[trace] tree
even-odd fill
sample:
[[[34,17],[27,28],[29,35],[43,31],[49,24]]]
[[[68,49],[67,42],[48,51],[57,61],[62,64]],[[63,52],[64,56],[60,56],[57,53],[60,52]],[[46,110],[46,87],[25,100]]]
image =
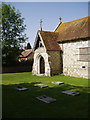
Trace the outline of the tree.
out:
[[[25,33],[24,32],[26,28],[26,25],[24,25],[24,18],[21,17],[21,12],[20,14],[19,10],[15,10],[15,7],[10,5],[11,4],[6,5],[8,4],[2,3],[2,24],[1,26],[2,30],[1,28],[2,40],[2,53],[3,63],[6,62],[4,63],[10,64],[11,62],[15,62],[22,49],[22,45],[21,44],[25,42],[28,38],[27,38]]]
[[[27,43],[27,49],[31,49],[31,47],[30,43]]]

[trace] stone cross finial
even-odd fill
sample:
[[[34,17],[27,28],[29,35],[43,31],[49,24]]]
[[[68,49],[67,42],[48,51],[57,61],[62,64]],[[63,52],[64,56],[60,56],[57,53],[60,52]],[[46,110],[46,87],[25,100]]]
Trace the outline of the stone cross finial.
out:
[[[40,29],[42,32],[42,22],[43,22],[41,18],[40,23]]]
[[[62,18],[60,16],[59,20],[60,18],[60,23],[62,23],[61,20]]]

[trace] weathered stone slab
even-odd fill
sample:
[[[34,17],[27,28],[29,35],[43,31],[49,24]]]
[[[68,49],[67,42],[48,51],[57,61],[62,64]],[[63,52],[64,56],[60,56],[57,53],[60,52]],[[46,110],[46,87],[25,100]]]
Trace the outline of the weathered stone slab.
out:
[[[57,100],[55,99],[54,99],[45,95],[37,97],[36,96],[37,99],[46,103],[56,102],[55,101]]]
[[[19,86],[15,88],[15,90],[20,91],[24,91],[28,90],[28,88],[20,87]]]
[[[64,84],[65,83],[61,82],[56,81],[51,83],[58,85]]]
[[[48,87],[48,85],[38,84],[39,85],[35,85],[35,87],[38,87],[43,88]]]
[[[71,91],[63,91],[61,92],[68,95],[75,96],[80,95],[80,93],[79,92]]]

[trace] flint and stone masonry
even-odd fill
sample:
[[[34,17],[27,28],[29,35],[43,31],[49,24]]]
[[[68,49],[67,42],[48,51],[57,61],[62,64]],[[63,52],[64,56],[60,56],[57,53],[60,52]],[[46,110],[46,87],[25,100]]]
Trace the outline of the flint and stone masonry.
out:
[[[72,41],[65,43],[61,43],[60,45],[62,49],[63,53],[63,73],[64,75],[78,77],[90,79],[90,75],[89,77],[90,72],[90,68],[89,64],[90,64],[89,62],[90,58],[90,53],[89,55],[90,50],[89,45],[88,47],[89,43],[88,44],[89,40],[87,41],[81,41],[83,40],[79,41],[75,42],[77,41],[73,42],[70,42]],[[81,54],[80,54],[80,50],[81,48],[84,49],[84,48],[88,49],[88,53],[86,53],[86,51]],[[80,56],[82,56],[83,54],[83,60],[80,59]],[[89,59],[86,59],[87,58]]]

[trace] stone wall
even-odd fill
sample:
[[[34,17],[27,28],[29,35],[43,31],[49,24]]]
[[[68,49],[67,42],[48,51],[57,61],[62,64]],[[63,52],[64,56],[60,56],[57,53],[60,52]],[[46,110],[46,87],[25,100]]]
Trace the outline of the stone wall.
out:
[[[88,79],[90,79],[90,41],[89,39],[88,44],[89,49],[88,52],[89,55],[88,60],[89,58],[88,67]]]
[[[48,58],[51,70],[51,74],[53,75],[54,74],[60,74],[61,72],[61,62],[60,58],[61,60],[60,55],[60,51],[47,51],[47,52],[49,56],[49,60]]]
[[[62,44],[61,42],[60,47],[62,48],[63,54],[63,71],[64,75],[72,76],[77,77],[85,78],[90,79],[90,64],[89,60],[90,58],[90,54],[89,56],[90,52],[88,48],[88,61],[80,61],[80,49],[78,48],[82,48],[89,47],[88,44],[89,46],[89,41],[76,41],[78,42],[74,41],[76,42],[70,42],[64,43]]]

